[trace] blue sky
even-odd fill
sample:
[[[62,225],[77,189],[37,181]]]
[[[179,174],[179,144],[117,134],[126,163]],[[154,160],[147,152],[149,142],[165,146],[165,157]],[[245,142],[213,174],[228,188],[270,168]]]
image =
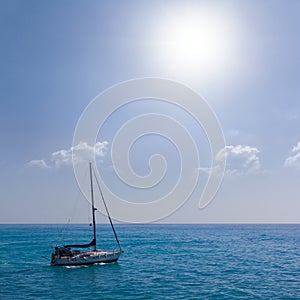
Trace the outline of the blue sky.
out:
[[[52,153],[70,149],[76,124],[82,112],[89,102],[106,88],[125,80],[143,77],[160,77],[178,81],[188,86],[205,98],[220,120],[226,140],[228,155],[228,163],[224,182],[215,199],[206,209],[198,210],[197,205],[204,182],[199,184],[187,203],[163,222],[299,222],[300,203],[299,199],[300,143],[300,35],[300,1],[146,1],[1,1],[0,6],[1,67],[0,72],[1,99],[0,122],[1,155],[0,162],[0,223],[64,223],[73,211],[77,211],[73,217],[76,222],[88,221],[88,201],[75,201],[79,193],[72,168],[68,163],[61,163],[61,153],[51,160]],[[113,176],[109,167],[110,142],[121,121],[142,113],[154,112],[169,113],[187,126],[195,140],[204,166],[209,167],[208,148],[203,132],[184,114],[160,104],[145,101],[135,107],[129,106],[119,111],[109,120],[98,136],[99,142],[108,141],[106,154],[101,161],[108,185],[114,185]],[[146,174],[150,152],[161,152],[170,162],[170,169],[165,181],[173,182],[177,158],[175,149],[154,135],[136,145],[131,154],[133,166],[139,174]],[[185,39],[189,31],[198,34],[199,27],[193,23],[192,30],[188,22],[194,20],[206,20],[205,42],[209,44],[208,35],[213,37],[214,48],[202,53],[195,44],[188,45],[190,41]],[[34,160],[44,161],[48,168],[30,164]],[[135,197],[132,191],[127,191],[129,197]],[[175,40],[183,33],[182,41]],[[185,42],[189,48],[180,48]],[[106,220],[99,214],[99,221]]]

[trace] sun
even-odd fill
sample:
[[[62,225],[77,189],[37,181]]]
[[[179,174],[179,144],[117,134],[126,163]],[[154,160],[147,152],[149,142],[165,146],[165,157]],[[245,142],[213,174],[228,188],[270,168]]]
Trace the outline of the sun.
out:
[[[157,53],[160,58],[162,63],[167,64],[172,70],[195,72],[209,73],[222,70],[232,57],[233,44],[233,31],[230,27],[230,22],[222,15],[213,11],[203,10],[194,11],[179,11],[168,16],[164,20],[160,25],[159,34],[160,46]]]

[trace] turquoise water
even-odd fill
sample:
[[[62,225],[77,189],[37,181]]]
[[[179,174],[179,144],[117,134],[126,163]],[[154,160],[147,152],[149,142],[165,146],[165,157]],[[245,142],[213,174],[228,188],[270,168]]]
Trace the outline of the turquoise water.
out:
[[[85,225],[72,225],[66,228],[61,225],[0,225],[0,299],[300,299],[300,225],[117,225],[116,229],[121,243],[125,251],[118,263],[85,267],[53,267],[49,266],[51,246],[58,242],[87,242],[91,236],[91,229]],[[107,225],[98,225],[98,233],[99,247],[106,250],[116,248],[111,230]],[[102,238],[106,243],[101,243]],[[42,256],[49,258],[45,260]]]

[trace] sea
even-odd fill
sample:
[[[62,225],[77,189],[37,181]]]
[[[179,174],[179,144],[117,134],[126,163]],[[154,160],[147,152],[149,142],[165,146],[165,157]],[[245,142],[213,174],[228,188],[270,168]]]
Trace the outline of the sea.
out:
[[[124,252],[117,263],[75,267],[58,267],[50,266],[50,258],[53,245],[71,242],[89,242],[92,238],[92,229],[88,225],[0,225],[0,299],[169,299],[300,299],[300,225],[218,225],[129,225],[117,224],[115,228]],[[105,251],[117,248],[110,225],[97,225],[97,246]]]

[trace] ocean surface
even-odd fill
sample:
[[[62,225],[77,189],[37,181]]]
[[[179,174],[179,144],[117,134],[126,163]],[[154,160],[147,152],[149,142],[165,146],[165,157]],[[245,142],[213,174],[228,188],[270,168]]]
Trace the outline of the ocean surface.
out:
[[[50,267],[51,245],[67,242],[89,242],[92,238],[91,227],[84,225],[0,225],[0,299],[175,299],[300,299],[300,225],[115,225],[124,252],[118,263],[78,267]],[[104,250],[117,249],[111,229],[108,225],[97,225],[98,247]]]

